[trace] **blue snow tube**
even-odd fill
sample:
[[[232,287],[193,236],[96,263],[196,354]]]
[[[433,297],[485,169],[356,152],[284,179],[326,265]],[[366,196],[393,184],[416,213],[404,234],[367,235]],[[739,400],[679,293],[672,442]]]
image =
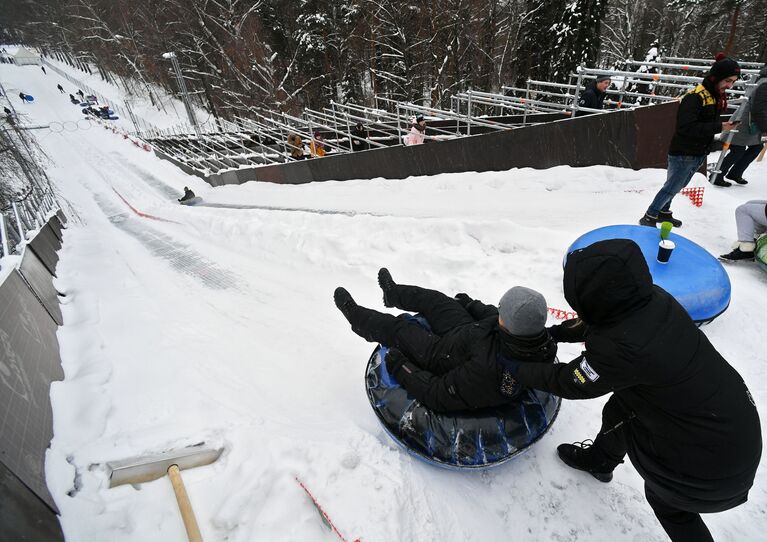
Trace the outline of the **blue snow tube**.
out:
[[[526,389],[515,402],[501,406],[460,413],[436,413],[426,408],[408,394],[387,370],[384,359],[388,348],[379,344],[371,356],[366,369],[366,389],[371,406],[386,431],[394,441],[412,455],[428,463],[450,469],[483,469],[502,464],[528,448],[544,435],[557,416],[561,401],[559,397],[538,390]],[[428,325],[423,317],[405,315],[415,319],[428,330]]]
[[[624,225],[612,225],[593,230],[581,236],[568,248],[567,253],[586,247],[598,241],[610,239],[630,239],[638,244],[647,262],[654,283],[670,293],[686,310],[695,323],[699,325],[710,322],[726,310],[729,305],[731,294],[731,286],[729,277],[720,262],[702,247],[686,238],[674,233],[667,238],[675,243],[675,248],[668,263],[662,264],[657,261],[658,245],[660,238],[660,230],[644,226]]]

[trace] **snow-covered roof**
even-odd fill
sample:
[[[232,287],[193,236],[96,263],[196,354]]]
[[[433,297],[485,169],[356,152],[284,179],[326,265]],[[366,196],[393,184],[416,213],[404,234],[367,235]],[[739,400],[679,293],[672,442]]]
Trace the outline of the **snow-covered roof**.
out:
[[[15,61],[18,65],[31,64],[39,64],[39,55],[35,53],[24,47],[20,47],[14,56]]]

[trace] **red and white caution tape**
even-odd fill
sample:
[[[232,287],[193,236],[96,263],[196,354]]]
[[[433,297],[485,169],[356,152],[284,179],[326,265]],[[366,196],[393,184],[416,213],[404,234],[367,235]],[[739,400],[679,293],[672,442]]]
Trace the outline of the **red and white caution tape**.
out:
[[[314,496],[300,479],[296,475],[295,478],[296,481],[309,497],[320,515],[323,521],[338,537],[342,542],[347,542],[347,540],[340,532],[333,523],[326,511],[321,506]],[[360,538],[356,538],[353,542],[361,542]]]
[[[548,311],[555,319],[560,320],[566,320],[570,319],[577,318],[577,313],[573,311],[569,311],[556,308],[548,307]]]
[[[109,125],[105,123],[99,119],[95,120],[100,124],[106,129],[111,131],[116,134],[122,134],[123,138],[131,141],[135,146],[139,147],[148,152],[151,152],[152,150],[151,146],[131,136],[126,131],[119,129],[113,125]]]

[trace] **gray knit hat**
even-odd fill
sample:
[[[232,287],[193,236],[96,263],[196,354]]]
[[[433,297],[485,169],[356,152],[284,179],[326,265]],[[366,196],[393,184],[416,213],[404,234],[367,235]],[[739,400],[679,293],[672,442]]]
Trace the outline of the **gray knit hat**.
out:
[[[537,291],[521,286],[515,286],[504,294],[499,303],[499,315],[505,329],[512,335],[525,336],[537,335],[544,329],[547,318],[547,305],[544,297]]]

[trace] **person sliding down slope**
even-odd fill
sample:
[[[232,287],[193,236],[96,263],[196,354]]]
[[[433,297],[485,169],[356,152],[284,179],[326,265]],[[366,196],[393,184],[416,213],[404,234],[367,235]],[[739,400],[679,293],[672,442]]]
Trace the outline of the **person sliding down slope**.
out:
[[[181,204],[182,203],[186,202],[196,197],[193,191],[187,187],[184,187],[184,195],[178,200]]]
[[[436,412],[462,411],[505,404],[516,399],[523,389],[507,371],[505,365],[511,358],[534,363],[550,364],[555,360],[556,346],[545,328],[547,309],[543,296],[533,290],[518,286],[510,289],[502,298],[498,308],[472,299],[467,294],[458,294],[454,299],[438,291],[414,286],[396,284],[387,269],[381,268],[378,277],[386,306],[423,314],[432,329],[428,331],[411,319],[378,312],[358,305],[344,288],[338,287],[333,295],[336,305],[352,326],[353,331],[369,342],[378,342],[390,348],[385,360],[387,369],[408,392],[426,407]]]

